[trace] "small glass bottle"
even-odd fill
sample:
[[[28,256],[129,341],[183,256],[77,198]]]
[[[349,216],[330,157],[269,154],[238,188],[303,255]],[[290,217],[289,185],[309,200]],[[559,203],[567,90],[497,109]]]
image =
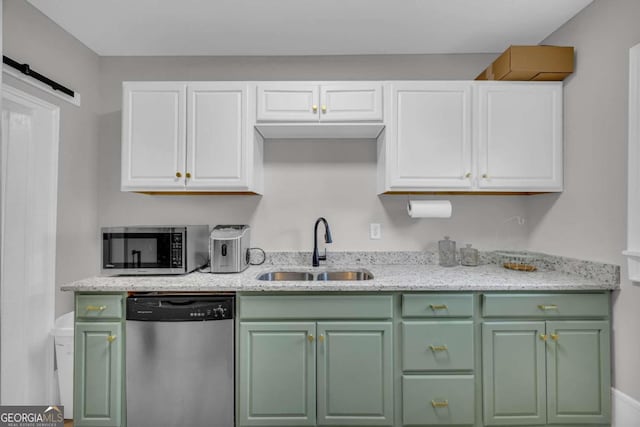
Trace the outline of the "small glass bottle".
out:
[[[449,236],[445,236],[443,240],[438,241],[439,253],[439,265],[445,267],[457,266],[456,253],[456,242],[451,240]]]
[[[478,250],[474,248],[473,249],[471,244],[467,244],[465,248],[460,248],[460,254],[461,264],[464,266],[478,266],[479,262],[478,261]]]

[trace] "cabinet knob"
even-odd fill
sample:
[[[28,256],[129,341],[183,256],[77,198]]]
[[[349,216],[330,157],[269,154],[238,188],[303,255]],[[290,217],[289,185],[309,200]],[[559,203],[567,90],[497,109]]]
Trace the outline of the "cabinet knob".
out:
[[[482,178],[487,179],[488,179],[488,173],[487,175],[486,173],[482,175]]]
[[[471,176],[471,172],[467,172],[465,175],[465,178],[470,178]]]
[[[114,335],[110,335],[107,337],[107,341],[110,343],[112,343],[116,338],[116,336]]]
[[[319,334],[318,341],[321,343],[325,342],[324,341],[324,336],[322,333],[320,336]]]
[[[326,105],[322,105],[321,108],[322,112],[325,113],[327,112],[327,107]]]
[[[309,342],[313,342],[314,340],[314,336],[311,334],[309,334],[307,338]]]
[[[318,106],[317,105],[314,105],[312,106],[312,110],[315,114],[318,110]]]
[[[175,176],[178,178],[182,177],[182,176],[181,172],[176,172]]]
[[[433,400],[432,399],[431,404],[434,408],[439,408],[448,407],[449,405],[449,404],[448,400],[443,400],[439,401],[435,400]]]
[[[540,340],[545,341],[547,341],[548,337],[546,334],[540,334],[539,336]]]
[[[187,172],[185,176],[186,176],[187,179],[191,178],[192,174],[191,176],[191,173]]]
[[[559,339],[559,335],[554,333],[553,334],[552,332],[551,337],[553,341],[558,341]]]

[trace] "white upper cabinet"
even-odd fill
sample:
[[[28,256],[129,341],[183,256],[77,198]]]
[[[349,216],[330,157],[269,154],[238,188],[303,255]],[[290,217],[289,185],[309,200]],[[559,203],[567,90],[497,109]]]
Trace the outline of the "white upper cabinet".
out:
[[[161,82],[124,82],[123,90],[122,191],[155,192],[261,192],[261,166],[254,169],[254,162],[261,162],[261,149],[255,149],[263,141],[253,131],[253,121],[248,119],[249,105],[247,84],[232,82],[195,82],[191,83]]]
[[[187,187],[194,190],[201,189],[205,190],[231,188],[243,189],[248,188],[247,175],[246,118],[247,91],[245,84],[225,83],[205,83],[189,84],[187,92],[188,106],[187,155],[186,170],[189,175],[187,179]]]
[[[471,155],[471,85],[467,83],[445,82],[414,82],[391,84],[392,118],[387,122],[386,135],[389,190],[400,189],[404,190],[439,189],[471,189],[471,174],[472,170]]]
[[[391,192],[514,192],[518,193],[563,191],[563,150],[562,83],[520,82],[433,81],[429,82],[394,82],[388,84],[387,92],[391,98],[390,113],[385,120],[386,129],[378,141],[378,188],[380,193]]]
[[[263,140],[271,138],[365,138],[377,141],[378,165],[377,185],[380,193],[424,192],[493,193],[534,193],[563,191],[563,87],[561,82],[425,81],[401,81],[391,82],[355,81],[351,82],[127,82],[123,83],[122,191],[157,193],[191,192],[196,193],[261,193],[263,184]]]
[[[280,83],[260,84],[257,89],[257,121],[314,122],[318,120],[319,91],[316,85],[305,83],[294,83],[278,82]]]
[[[320,87],[320,121],[327,122],[383,121],[382,96],[382,84],[373,82],[371,83],[367,82],[363,83],[353,82],[354,83],[332,84],[322,84]]]
[[[272,83],[260,83],[257,87],[257,122],[307,122],[311,123],[326,122],[353,122],[382,121],[382,84],[378,82],[365,82],[331,83],[326,84],[307,82],[302,83],[286,82],[276,82]]]
[[[563,154],[562,83],[503,83],[477,85],[478,188],[490,190],[531,191],[561,191],[563,184]]]
[[[122,146],[122,164],[121,185],[123,191],[149,190],[154,191],[172,191],[184,189],[184,182],[186,131],[186,83],[161,82],[159,83],[124,83],[123,99]]]

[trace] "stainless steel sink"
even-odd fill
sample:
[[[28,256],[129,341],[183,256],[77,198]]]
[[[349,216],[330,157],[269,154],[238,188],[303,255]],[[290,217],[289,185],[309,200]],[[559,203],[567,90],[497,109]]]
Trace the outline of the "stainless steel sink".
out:
[[[313,274],[305,272],[281,271],[279,272],[269,272],[261,274],[257,279],[264,281],[310,281],[314,280]]]
[[[291,271],[265,272],[257,277],[258,280],[267,281],[350,281],[360,281],[373,279],[373,274],[367,270],[361,269],[363,270],[343,271],[322,271],[318,273]]]
[[[373,279],[373,274],[366,270],[359,270],[355,271],[329,271],[318,273],[315,280],[322,281],[358,281],[369,280]]]

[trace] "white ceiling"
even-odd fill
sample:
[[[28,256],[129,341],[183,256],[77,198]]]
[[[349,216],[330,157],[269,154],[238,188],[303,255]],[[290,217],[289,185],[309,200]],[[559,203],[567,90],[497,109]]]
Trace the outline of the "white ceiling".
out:
[[[537,44],[589,4],[593,0],[28,0],[32,4],[99,55],[133,55],[137,56],[164,55],[299,55],[465,53],[499,52],[512,44]]]

